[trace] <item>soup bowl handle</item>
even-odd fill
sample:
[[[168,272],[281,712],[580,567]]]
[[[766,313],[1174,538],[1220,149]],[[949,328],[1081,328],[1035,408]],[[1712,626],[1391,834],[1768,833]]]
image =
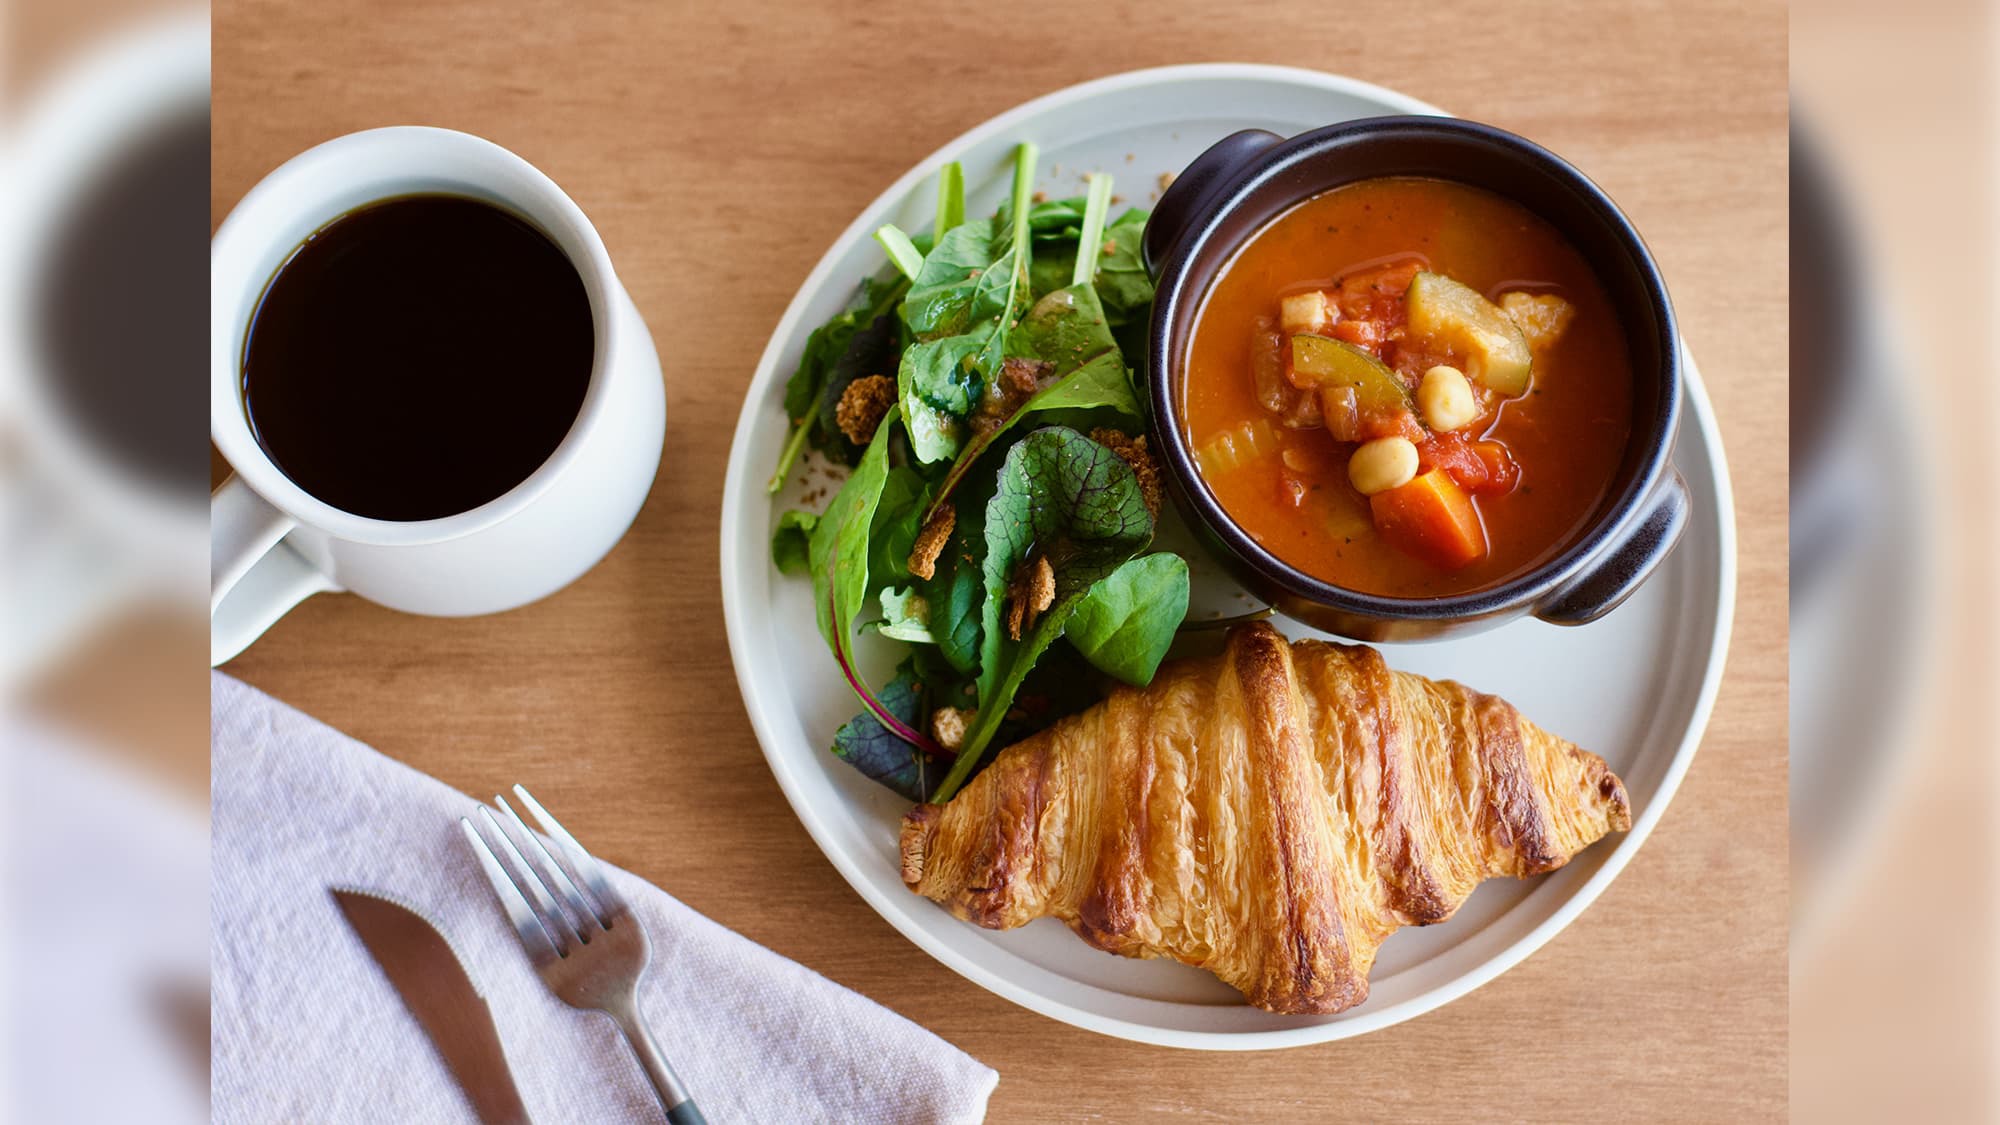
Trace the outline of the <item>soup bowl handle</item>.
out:
[[[1252,160],[1284,139],[1264,129],[1249,129],[1236,132],[1214,143],[1178,174],[1159,200],[1145,226],[1143,252],[1148,273],[1156,277],[1191,226],[1210,209],[1213,202]]]
[[[1559,625],[1581,625],[1597,620],[1622,604],[1670,553],[1690,520],[1691,497],[1678,471],[1669,469],[1645,502],[1641,514],[1623,540],[1610,547],[1576,577],[1539,603],[1533,613],[1538,619]]]

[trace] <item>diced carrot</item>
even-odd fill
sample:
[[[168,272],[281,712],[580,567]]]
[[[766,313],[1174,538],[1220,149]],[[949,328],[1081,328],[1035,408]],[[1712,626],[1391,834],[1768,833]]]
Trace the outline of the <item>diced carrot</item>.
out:
[[[1403,485],[1375,495],[1369,499],[1374,524],[1384,539],[1402,550],[1450,569],[1462,568],[1487,554],[1485,531],[1471,500],[1443,469],[1431,469]]]

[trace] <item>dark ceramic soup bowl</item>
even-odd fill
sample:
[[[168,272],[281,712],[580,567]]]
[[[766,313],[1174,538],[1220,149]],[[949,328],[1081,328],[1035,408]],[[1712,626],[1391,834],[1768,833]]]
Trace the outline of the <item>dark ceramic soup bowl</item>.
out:
[[[1624,602],[1670,552],[1688,521],[1690,497],[1671,461],[1683,380],[1673,311],[1657,266],[1633,227],[1601,190],[1568,163],[1523,138],[1495,128],[1449,117],[1384,117],[1345,122],[1286,139],[1257,129],[1232,134],[1199,156],[1163,195],[1146,229],[1146,261],[1158,284],[1147,349],[1153,436],[1178,506],[1198,535],[1242,583],[1287,616],[1326,631],[1362,640],[1416,640],[1486,628],[1525,614],[1566,626],[1594,621]],[[1231,519],[1199,476],[1183,423],[1184,355],[1211,286],[1242,247],[1279,215],[1312,196],[1349,183],[1386,176],[1417,176],[1460,182],[1512,199],[1549,222],[1592,266],[1624,328],[1634,383],[1628,447],[1613,479],[1592,515],[1540,564],[1493,587],[1459,595],[1419,598],[1390,597],[1346,589],[1304,573],[1267,551]]]

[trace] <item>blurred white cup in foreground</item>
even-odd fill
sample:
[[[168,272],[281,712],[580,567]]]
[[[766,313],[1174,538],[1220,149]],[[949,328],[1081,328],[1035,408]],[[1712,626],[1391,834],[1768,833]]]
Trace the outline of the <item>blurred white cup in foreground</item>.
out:
[[[202,556],[198,477],[207,461],[177,417],[195,422],[188,394],[200,377],[200,253],[208,228],[209,28],[205,9],[146,20],[102,40],[54,74],[6,131],[0,167],[9,205],[0,211],[0,430],[0,577],[0,698],[47,667],[99,623],[142,602],[193,606]]]

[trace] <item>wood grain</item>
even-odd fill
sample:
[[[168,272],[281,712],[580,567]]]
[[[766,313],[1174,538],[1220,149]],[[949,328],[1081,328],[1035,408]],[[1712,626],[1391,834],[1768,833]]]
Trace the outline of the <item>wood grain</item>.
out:
[[[354,129],[393,123],[441,124],[487,136],[539,164],[589,212],[659,343],[669,389],[668,456],[632,534],[584,580],[540,604],[492,618],[449,622],[402,616],[346,596],[314,598],[228,667],[236,675],[471,794],[526,778],[599,849],[717,920],[905,1014],[1000,1070],[993,1120],[1633,1119],[1698,1121],[1772,1119],[1785,1109],[1786,17],[1783,4],[1726,2],[1372,7],[1361,20],[1322,4],[1114,4],[1074,10],[1057,21],[909,8],[745,0],[712,11],[640,0],[601,3],[219,0],[214,9],[214,214],[217,221],[260,176],[303,147]],[[1697,764],[1646,848],[1588,914],[1516,970],[1439,1012],[1352,1042],[1234,1058],[1119,1043],[1036,1016],[963,981],[893,933],[839,878],[792,815],[751,736],[727,657],[719,599],[717,527],[728,437],[755,360],[791,294],[832,238],[883,187],[942,141],[1031,95],[1131,67],[1206,60],[1265,61],[1325,69],[1379,82],[1541,140],[1587,169],[1627,208],[1659,256],[1714,397],[1736,486],[1743,554],[1738,617],[1725,687]]]

